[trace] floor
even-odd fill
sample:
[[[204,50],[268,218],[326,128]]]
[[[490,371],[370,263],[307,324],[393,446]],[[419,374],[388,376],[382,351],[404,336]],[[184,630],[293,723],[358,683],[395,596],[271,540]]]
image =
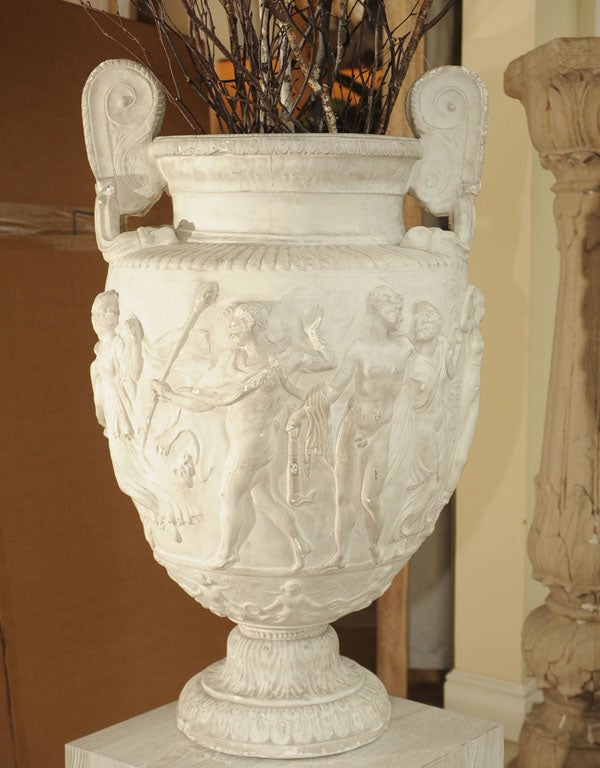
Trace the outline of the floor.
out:
[[[517,756],[518,752],[518,748],[517,744],[513,742],[505,741],[505,767],[512,759]]]

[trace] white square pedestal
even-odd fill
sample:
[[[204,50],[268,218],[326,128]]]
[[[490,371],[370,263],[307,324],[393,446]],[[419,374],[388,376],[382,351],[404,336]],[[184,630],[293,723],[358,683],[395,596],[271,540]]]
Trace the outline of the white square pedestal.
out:
[[[175,702],[70,743],[66,745],[66,768],[259,768],[379,768],[503,768],[503,730],[500,725],[397,698],[392,698],[392,720],[389,728],[377,741],[355,750],[329,757],[283,760],[233,757],[204,749],[192,743],[176,729]]]

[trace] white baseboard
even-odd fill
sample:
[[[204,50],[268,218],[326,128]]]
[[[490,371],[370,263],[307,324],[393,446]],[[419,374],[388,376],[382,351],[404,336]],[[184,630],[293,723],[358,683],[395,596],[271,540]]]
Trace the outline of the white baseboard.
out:
[[[520,730],[526,715],[534,704],[541,699],[541,694],[536,688],[534,682],[530,680],[523,684],[505,681],[497,678],[473,673],[455,668],[447,675],[444,688],[444,705],[446,709],[499,723],[504,726],[504,737],[510,741],[518,741]]]

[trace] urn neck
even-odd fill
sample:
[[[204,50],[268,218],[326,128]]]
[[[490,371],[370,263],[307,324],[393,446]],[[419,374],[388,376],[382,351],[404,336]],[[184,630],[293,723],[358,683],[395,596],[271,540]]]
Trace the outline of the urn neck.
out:
[[[398,244],[404,235],[403,198],[409,188],[414,165],[423,153],[421,142],[415,139],[374,136],[269,135],[265,136],[238,136],[162,137],[154,140],[151,151],[157,162],[173,200],[174,224],[181,237],[192,241],[285,242],[304,244],[332,243],[371,244]]]

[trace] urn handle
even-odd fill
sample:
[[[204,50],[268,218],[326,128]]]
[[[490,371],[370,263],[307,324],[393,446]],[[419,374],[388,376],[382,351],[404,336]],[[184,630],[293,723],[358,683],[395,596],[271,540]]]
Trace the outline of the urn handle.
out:
[[[178,241],[172,227],[141,228],[133,232],[124,232],[124,220],[127,215],[144,215],[163,194],[165,182],[154,159],[149,154],[149,146],[161,127],[165,106],[164,96],[157,80],[144,66],[134,61],[116,59],[103,62],[90,74],[83,91],[82,108],[84,132],[88,159],[96,180],[95,225],[97,242],[107,261],[144,247]]]
[[[468,252],[473,244],[475,217],[475,198],[480,190],[480,180],[487,128],[487,90],[478,76],[459,66],[444,66],[427,72],[413,84],[407,102],[407,115],[415,135],[421,140],[425,155],[415,166],[411,180],[411,190],[433,215],[449,217],[451,227],[462,247]]]

